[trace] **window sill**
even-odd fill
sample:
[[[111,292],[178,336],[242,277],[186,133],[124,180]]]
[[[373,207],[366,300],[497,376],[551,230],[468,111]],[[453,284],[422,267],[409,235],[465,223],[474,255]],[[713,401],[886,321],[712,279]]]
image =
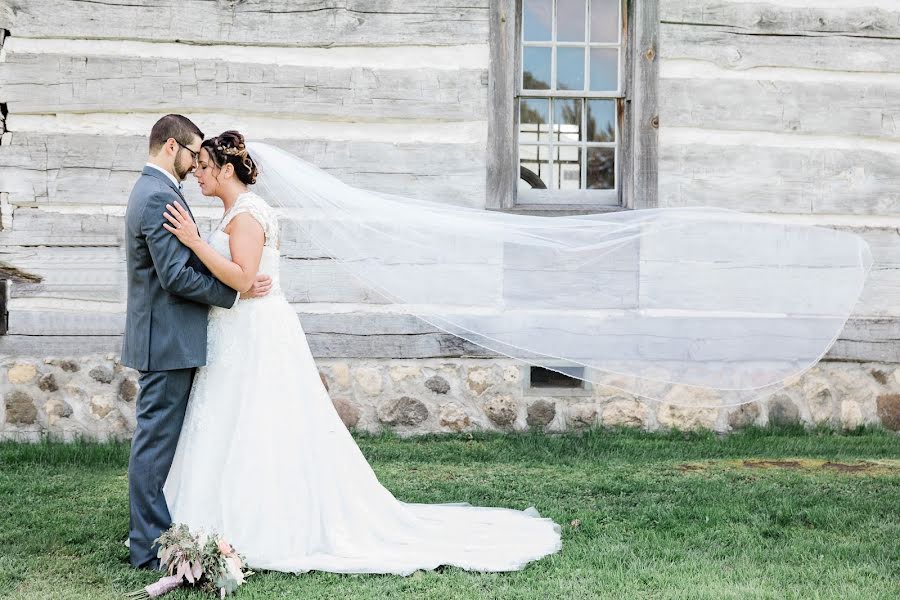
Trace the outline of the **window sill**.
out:
[[[523,205],[519,204],[509,208],[502,208],[490,207],[486,210],[515,214],[546,216],[570,216],[594,214],[624,211],[631,209],[621,206],[599,205],[571,204],[531,204]]]

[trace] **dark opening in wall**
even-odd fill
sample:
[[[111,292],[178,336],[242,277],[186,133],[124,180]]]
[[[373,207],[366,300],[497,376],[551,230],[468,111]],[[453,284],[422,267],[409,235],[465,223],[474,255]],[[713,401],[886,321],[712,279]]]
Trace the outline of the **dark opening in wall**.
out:
[[[539,367],[530,367],[530,387],[535,388],[549,387],[556,388],[580,388],[584,387],[584,381],[578,377],[583,377],[584,373],[584,367],[554,367],[555,370]]]
[[[6,126],[6,118],[8,114],[8,109],[6,103],[0,103],[0,136],[7,131]],[[2,139],[0,139],[0,143],[2,143]]]
[[[8,331],[8,300],[9,280],[5,279],[0,279],[0,335],[6,335]]]
[[[3,103],[0,103],[0,135],[6,131],[5,122],[8,112],[7,104]],[[6,40],[11,35],[9,30],[0,28],[0,48],[2,48]]]

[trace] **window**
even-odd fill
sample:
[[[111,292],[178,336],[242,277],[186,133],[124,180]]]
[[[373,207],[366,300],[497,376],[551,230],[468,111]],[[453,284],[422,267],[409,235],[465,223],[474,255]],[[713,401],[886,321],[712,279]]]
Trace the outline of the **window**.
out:
[[[488,208],[513,210],[594,212],[602,210],[656,206],[655,69],[656,0],[642,1],[639,12],[632,0],[493,0],[492,6],[488,172]],[[634,46],[647,46],[645,54]]]
[[[518,189],[518,203],[549,203],[562,199],[570,203],[594,203],[620,205],[616,171],[619,122],[623,112],[624,89],[621,74],[623,36],[620,0],[523,0],[521,35],[520,42],[522,46],[518,100],[518,151],[520,170]]]

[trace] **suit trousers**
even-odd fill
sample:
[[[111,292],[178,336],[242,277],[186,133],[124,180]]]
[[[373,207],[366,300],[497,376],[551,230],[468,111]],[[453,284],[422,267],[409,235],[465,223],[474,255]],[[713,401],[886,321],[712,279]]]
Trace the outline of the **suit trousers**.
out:
[[[130,514],[129,536],[130,542],[130,559],[133,566],[156,568],[158,545],[153,542],[160,534],[171,526],[171,519],[163,492],[163,487],[173,460],[179,437],[196,368],[141,372],[139,380],[140,390],[136,407],[137,424],[133,437],[128,471]]]

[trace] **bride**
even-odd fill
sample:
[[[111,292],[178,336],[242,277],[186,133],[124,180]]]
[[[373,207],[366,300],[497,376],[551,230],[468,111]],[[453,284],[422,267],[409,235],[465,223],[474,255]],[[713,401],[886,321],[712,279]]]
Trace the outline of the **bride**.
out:
[[[256,182],[257,168],[240,132],[230,131],[203,142],[195,175],[203,195],[219,197],[226,212],[206,242],[183,206],[167,206],[165,227],[195,254],[220,281],[237,290],[248,290],[258,272],[272,277],[272,289],[268,296],[241,301],[231,310],[212,308],[208,316],[208,364],[197,371],[174,459],[163,490],[173,522],[220,533],[246,557],[249,567],[290,572],[390,573],[403,575],[446,564],[477,571],[511,571],[561,549],[560,526],[531,508],[524,511],[459,504],[422,504],[401,502],[381,485],[336,412],[320,377],[298,318],[281,290],[279,280],[279,228],[275,210],[249,188]]]

